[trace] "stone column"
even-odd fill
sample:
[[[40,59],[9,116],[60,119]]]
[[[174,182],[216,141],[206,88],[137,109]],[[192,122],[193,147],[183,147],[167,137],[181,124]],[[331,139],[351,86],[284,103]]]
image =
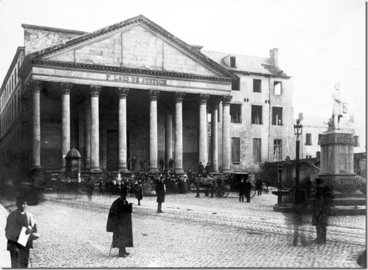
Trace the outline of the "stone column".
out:
[[[153,172],[158,172],[158,143],[157,124],[157,100],[159,93],[159,91],[154,90],[150,90],[149,96],[150,100],[150,171]]]
[[[199,162],[202,162],[203,166],[207,166],[206,165],[208,161],[208,137],[207,124],[208,126],[207,117],[207,102],[209,98],[209,95],[202,95],[201,93],[200,98],[199,119]]]
[[[61,171],[65,171],[66,162],[65,158],[67,154],[70,149],[71,138],[70,121],[70,91],[72,87],[72,84],[63,83],[61,84],[62,88],[62,144],[61,142],[62,148],[62,154]]]
[[[93,86],[92,84],[91,89],[91,143],[91,171],[96,171],[96,172],[100,171],[100,154],[99,131],[99,97],[101,89],[101,86]]]
[[[211,104],[211,171],[217,173],[218,171],[218,101],[216,101]]]
[[[90,170],[91,166],[91,108],[90,99],[86,99],[85,102],[85,143],[85,168],[86,170]]]
[[[129,90],[130,89],[124,88],[119,88],[118,92],[119,96],[119,153],[118,170],[125,173],[128,172],[127,167],[127,112],[126,101]]]
[[[167,110],[166,114],[165,123],[165,169],[168,170],[169,170],[169,162],[170,158],[172,158],[173,149],[172,138],[172,129],[173,131],[172,124],[172,112],[171,110]]]
[[[180,92],[175,93],[175,123],[176,127],[175,152],[175,172],[178,173],[183,173],[183,123],[182,106],[182,102],[185,94]]]
[[[42,88],[42,81],[35,80],[37,81],[32,81],[34,82],[33,95],[33,107],[32,118],[33,124],[32,128],[33,142],[32,163],[32,168],[40,168],[41,166],[41,130],[40,109],[40,92]]]
[[[231,171],[231,149],[230,130],[230,102],[232,98],[231,96],[225,96],[223,99],[223,173],[230,173]]]

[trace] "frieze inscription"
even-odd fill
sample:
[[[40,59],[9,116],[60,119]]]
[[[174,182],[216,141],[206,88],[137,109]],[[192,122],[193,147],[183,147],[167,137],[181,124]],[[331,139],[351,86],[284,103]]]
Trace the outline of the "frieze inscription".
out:
[[[162,86],[167,85],[167,80],[163,79],[158,79],[142,77],[132,76],[112,75],[106,75],[106,80],[109,81],[121,82],[130,83],[143,84],[154,85],[158,85]]]

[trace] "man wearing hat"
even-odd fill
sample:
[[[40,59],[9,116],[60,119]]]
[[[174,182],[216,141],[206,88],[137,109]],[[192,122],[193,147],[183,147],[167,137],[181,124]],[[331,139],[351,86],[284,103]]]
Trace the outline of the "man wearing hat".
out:
[[[122,186],[120,197],[114,201],[109,211],[108,219],[107,224],[107,232],[113,232],[113,237],[112,248],[119,248],[119,257],[125,257],[129,255],[129,254],[126,250],[127,247],[133,247],[133,240],[132,221],[131,217],[132,209],[132,204],[127,202],[126,198],[127,190],[125,186]]]
[[[10,253],[11,257],[11,268],[27,268],[29,260],[30,248],[33,248],[33,240],[38,239],[36,221],[34,216],[26,210],[27,206],[27,202],[24,197],[16,197],[16,203],[17,209],[8,215],[5,231],[5,235],[8,240],[7,249]],[[25,246],[17,242],[21,233],[23,227],[26,229],[25,234],[27,235],[31,234]]]

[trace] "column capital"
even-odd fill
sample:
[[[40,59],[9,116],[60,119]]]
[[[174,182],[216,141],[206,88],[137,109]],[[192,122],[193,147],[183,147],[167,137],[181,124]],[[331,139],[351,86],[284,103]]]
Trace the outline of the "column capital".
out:
[[[43,81],[39,80],[35,80],[31,79],[27,81],[26,88],[33,88],[31,89],[35,92],[40,92],[42,88],[43,84]]]
[[[208,94],[200,94],[199,98],[200,102],[200,104],[204,104],[208,102],[209,96]]]
[[[159,95],[160,91],[156,90],[150,90],[149,95],[150,100],[157,100],[157,99]]]
[[[118,95],[121,100],[121,98],[125,98],[127,97],[129,92],[129,88],[123,88],[119,87],[118,90]]]
[[[61,83],[61,88],[62,86],[63,90],[67,90],[70,91],[72,89],[73,85],[74,84],[68,83]]]
[[[179,92],[175,92],[175,98],[176,102],[182,102],[184,98],[185,94],[186,93]]]
[[[229,105],[232,99],[232,96],[224,96],[222,100],[223,104],[225,105]]]
[[[91,85],[91,88],[90,93],[91,97],[99,96],[100,94],[101,88],[103,87],[95,85]]]

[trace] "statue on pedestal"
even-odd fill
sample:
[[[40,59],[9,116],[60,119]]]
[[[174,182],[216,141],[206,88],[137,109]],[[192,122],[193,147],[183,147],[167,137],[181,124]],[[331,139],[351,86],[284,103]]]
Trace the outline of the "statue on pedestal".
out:
[[[332,94],[333,100],[334,98],[333,104],[333,108],[332,117],[334,121],[334,127],[335,129],[339,129],[339,123],[340,119],[343,115],[343,113],[347,113],[343,110],[343,106],[347,103],[342,100],[340,91],[340,84],[338,83],[336,83],[334,87],[335,89]]]

